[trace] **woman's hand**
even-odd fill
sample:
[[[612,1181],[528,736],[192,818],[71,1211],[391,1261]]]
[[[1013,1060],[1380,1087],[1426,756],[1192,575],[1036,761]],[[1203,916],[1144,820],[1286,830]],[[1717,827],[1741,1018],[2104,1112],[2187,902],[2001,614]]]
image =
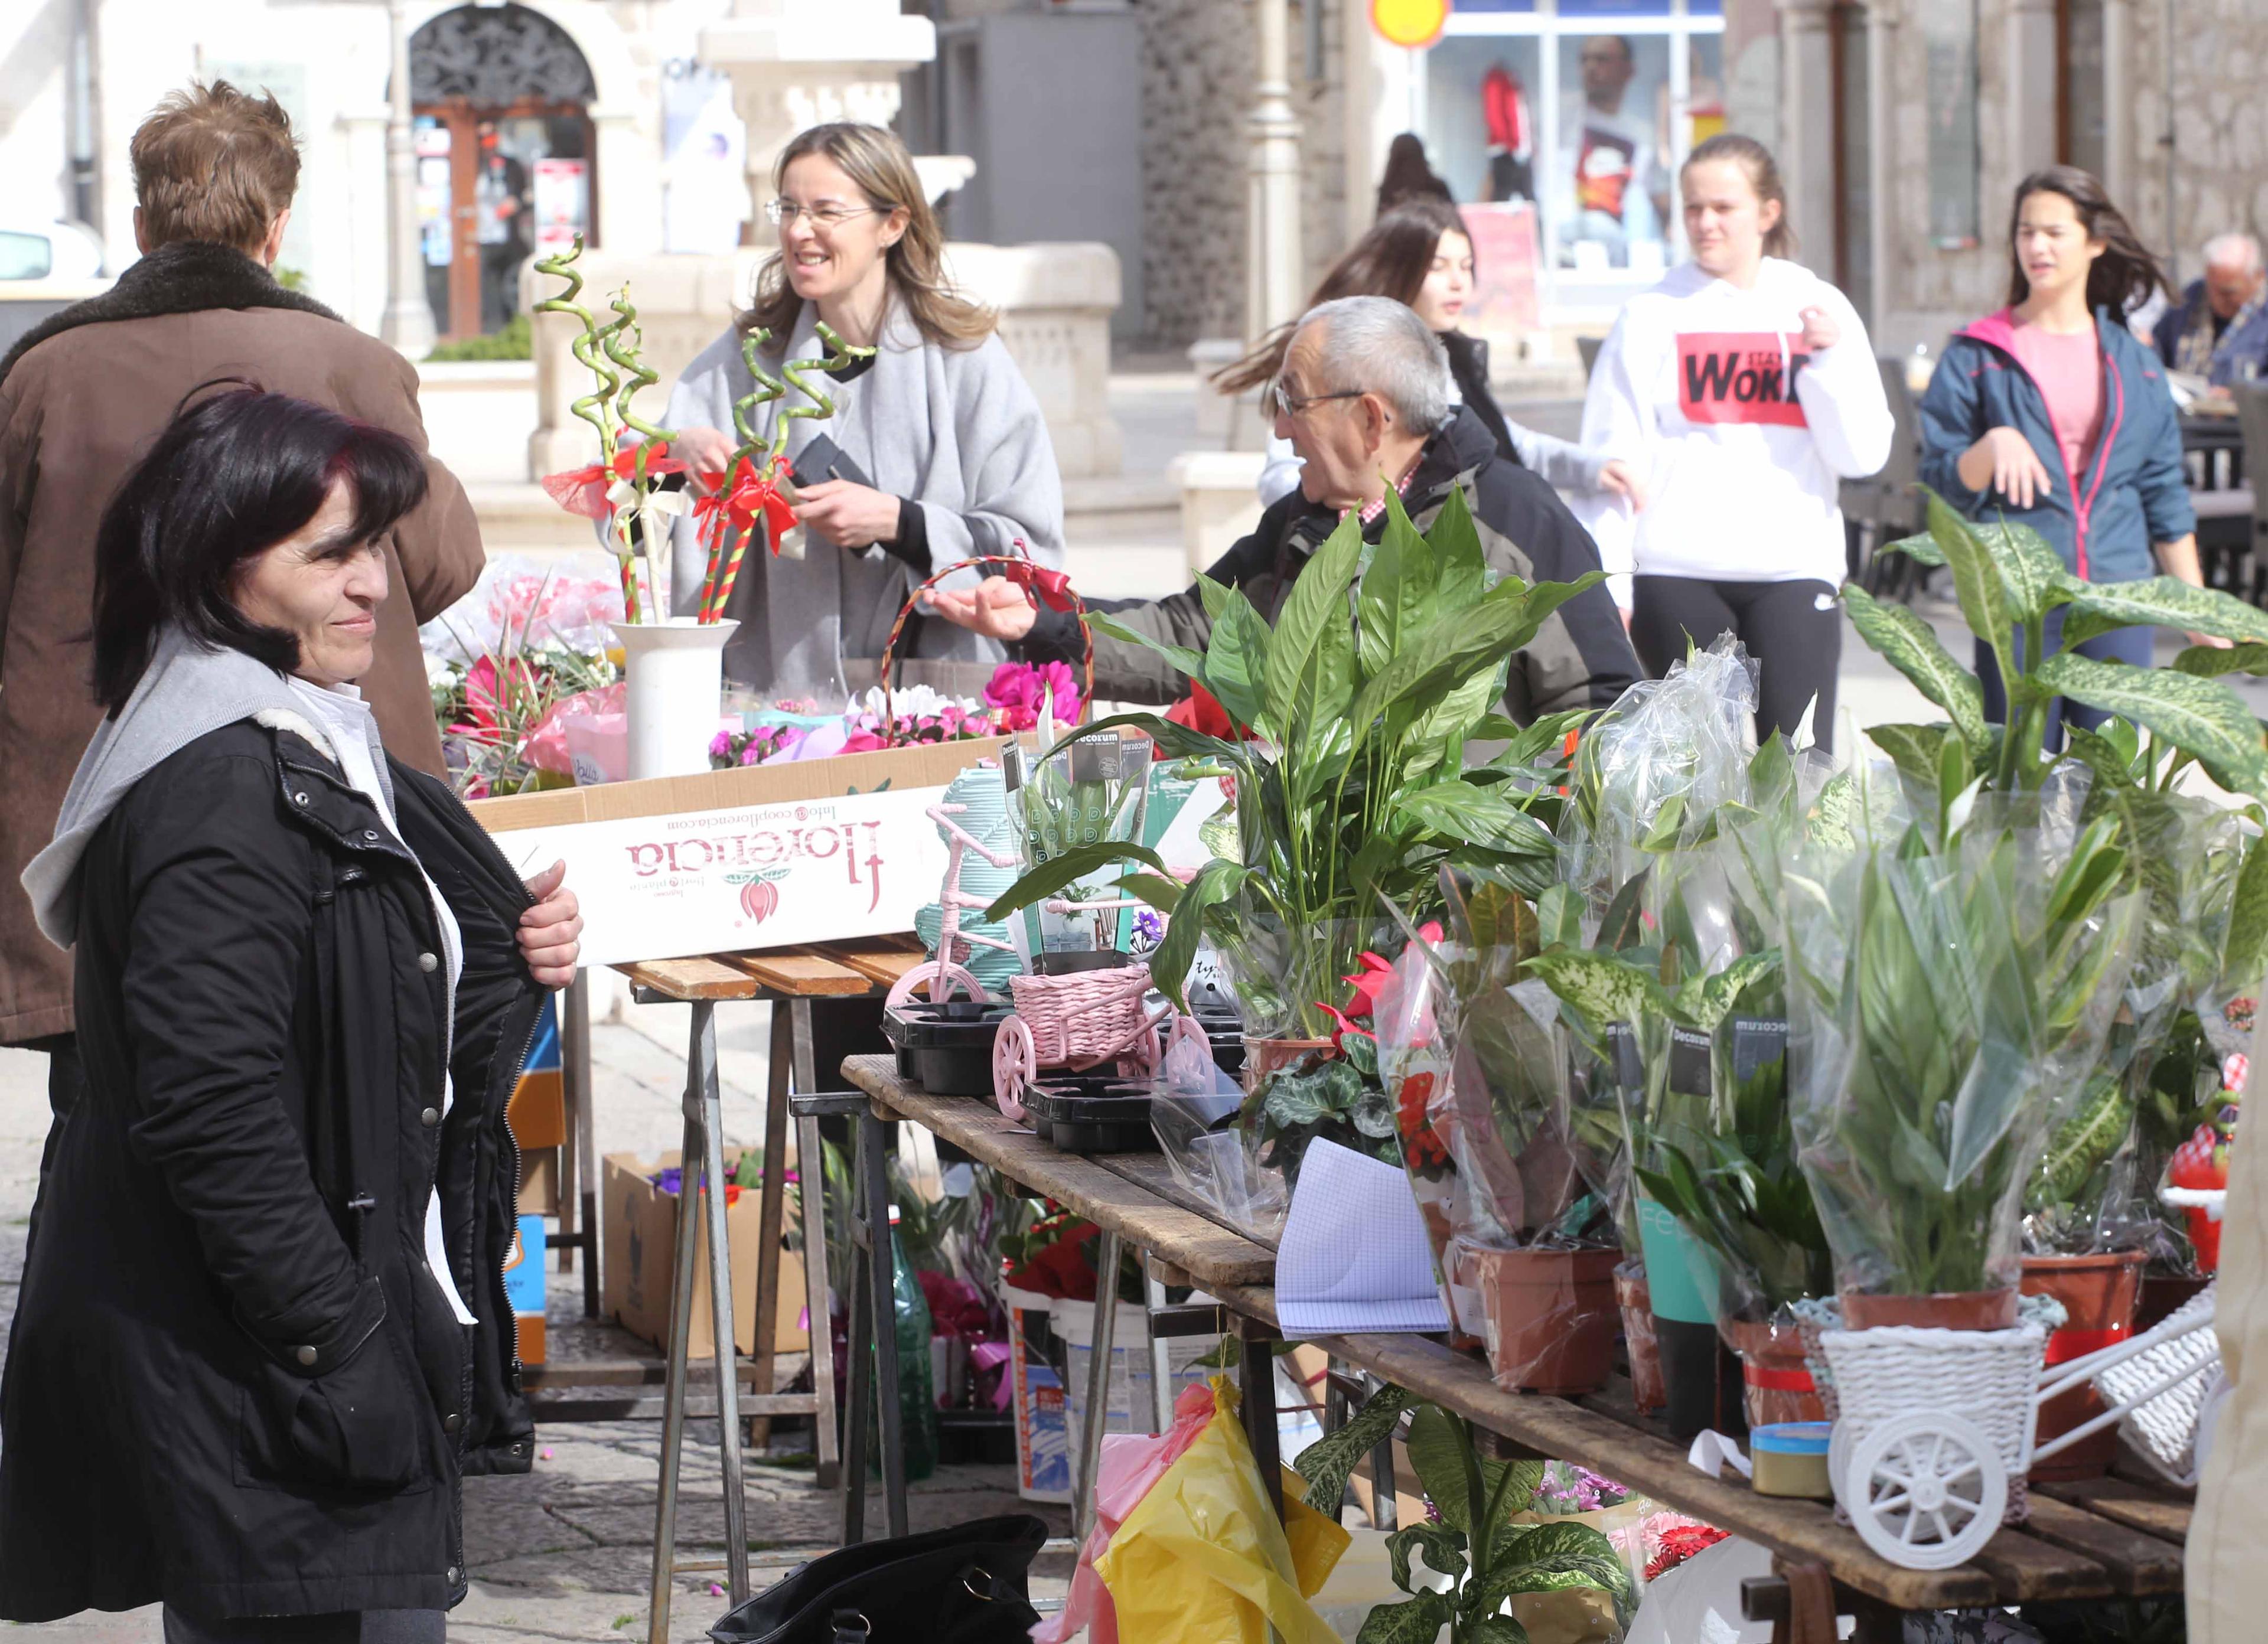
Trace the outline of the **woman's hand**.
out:
[[[718,429],[696,427],[677,430],[671,446],[671,454],[688,463],[688,481],[696,494],[710,495],[712,488],[704,482],[704,475],[724,475],[737,445],[734,440]]]
[[[1808,351],[1815,355],[1831,349],[1842,339],[1839,327],[1832,316],[1823,306],[1809,306],[1800,311],[1799,317],[1802,323],[1800,340]]]
[[[1957,469],[1962,482],[1974,491],[1997,491],[2021,509],[2031,509],[2036,500],[2052,493],[2051,476],[2024,434],[2011,427],[2002,426],[1989,429],[1958,459]]]
[[[973,588],[930,590],[928,596],[932,607],[946,620],[980,635],[1012,643],[1024,640],[1036,622],[1036,610],[1026,591],[1002,576],[988,576]]]
[[[2153,545],[2163,573],[2199,590],[2205,587],[2195,532],[2170,540]],[[2233,649],[2233,642],[2222,637],[2188,630],[2185,636],[2191,645],[2219,649]]]
[[[797,520],[828,541],[844,548],[863,549],[880,542],[895,540],[899,531],[902,504],[898,497],[850,481],[832,480],[798,488]]]
[[[1604,490],[1627,498],[1634,512],[1644,510],[1650,500],[1646,488],[1635,469],[1629,464],[1620,459],[1611,459],[1602,466],[1599,473],[1599,484]]]
[[[516,935],[524,958],[539,986],[556,990],[571,985],[578,967],[582,922],[576,894],[563,886],[566,867],[562,860],[526,884],[536,904],[523,913]]]

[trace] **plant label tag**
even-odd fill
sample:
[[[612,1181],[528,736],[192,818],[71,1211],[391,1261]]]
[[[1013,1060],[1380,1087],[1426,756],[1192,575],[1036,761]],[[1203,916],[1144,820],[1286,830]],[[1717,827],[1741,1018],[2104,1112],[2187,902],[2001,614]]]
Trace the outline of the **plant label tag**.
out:
[[[1743,1083],[1785,1058],[1789,1024],[1783,1018],[1734,1016],[1728,1019],[1732,1074],[1735,1082]]]
[[[1706,1098],[1711,1093],[1711,1037],[1701,1031],[1673,1025],[1669,1054],[1668,1085],[1672,1092]]]
[[[1644,1068],[1635,1032],[1629,1024],[1613,1023],[1608,1025],[1606,1037],[1616,1082],[1625,1090],[1638,1090],[1644,1087]]]

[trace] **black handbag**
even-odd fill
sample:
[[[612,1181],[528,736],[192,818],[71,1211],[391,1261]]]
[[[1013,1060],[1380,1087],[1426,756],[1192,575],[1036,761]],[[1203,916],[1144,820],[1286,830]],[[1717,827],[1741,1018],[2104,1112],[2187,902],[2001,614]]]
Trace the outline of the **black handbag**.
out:
[[[1031,1515],[1010,1515],[920,1534],[846,1546],[793,1569],[772,1587],[728,1612],[708,1631],[715,1644],[1023,1644],[1040,1618],[1027,1598],[1028,1567],[1047,1538],[1046,1524]]]

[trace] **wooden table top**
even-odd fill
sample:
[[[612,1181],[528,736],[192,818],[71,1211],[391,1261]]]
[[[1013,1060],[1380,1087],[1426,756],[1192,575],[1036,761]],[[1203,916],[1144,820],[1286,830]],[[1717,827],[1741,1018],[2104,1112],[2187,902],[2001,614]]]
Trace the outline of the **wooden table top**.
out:
[[[722,1002],[766,999],[865,996],[886,992],[908,971],[923,962],[924,954],[916,938],[907,936],[866,938],[853,942],[806,944],[770,950],[719,954],[621,965],[614,967],[637,986],[679,1002]]]
[[[1899,1610],[1924,1610],[2180,1592],[2191,1505],[2184,1493],[2121,1477],[2032,1487],[2029,1523],[2000,1530],[1971,1563],[1942,1572],[1908,1570],[1875,1556],[1827,1503],[1756,1495],[1737,1475],[1712,1480],[1687,1463],[1684,1449],[1629,1405],[1626,1383],[1582,1400],[1502,1391],[1482,1358],[1424,1335],[1388,1334],[1314,1338],[1326,1352],[1403,1386],[1537,1454],[1576,1462],[1648,1496],[1768,1547],[1786,1562],[1824,1565],[1842,1585]],[[898,1079],[890,1056],[848,1058],[843,1075],[872,1097],[884,1117],[913,1120],[1007,1175],[1176,1266],[1235,1310],[1274,1325],[1273,1253],[1258,1242],[1218,1224],[1180,1193],[1162,1157],[1146,1153],[1089,1156],[1060,1153],[1005,1119],[989,1100],[932,1096]]]

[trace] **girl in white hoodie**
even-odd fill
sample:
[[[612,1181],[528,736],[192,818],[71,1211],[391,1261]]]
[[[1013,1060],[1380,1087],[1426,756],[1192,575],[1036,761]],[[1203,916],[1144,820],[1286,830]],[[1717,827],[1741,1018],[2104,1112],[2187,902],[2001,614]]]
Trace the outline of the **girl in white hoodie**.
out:
[[[1837,593],[1846,558],[1838,482],[1879,471],[1889,455],[1894,424],[1861,319],[1841,292],[1794,261],[1784,187],[1771,152],[1751,139],[1727,133],[1696,146],[1680,175],[1690,260],[1628,304],[1600,351],[1587,392],[1582,445],[1633,467],[1652,500],[1641,512],[1596,501],[1580,509],[1610,574],[1627,615],[1638,656],[1653,676],[1729,630],[1760,664],[1758,732],[1794,731],[1814,703],[1813,732],[1822,747],[1830,744],[1842,623]]]

